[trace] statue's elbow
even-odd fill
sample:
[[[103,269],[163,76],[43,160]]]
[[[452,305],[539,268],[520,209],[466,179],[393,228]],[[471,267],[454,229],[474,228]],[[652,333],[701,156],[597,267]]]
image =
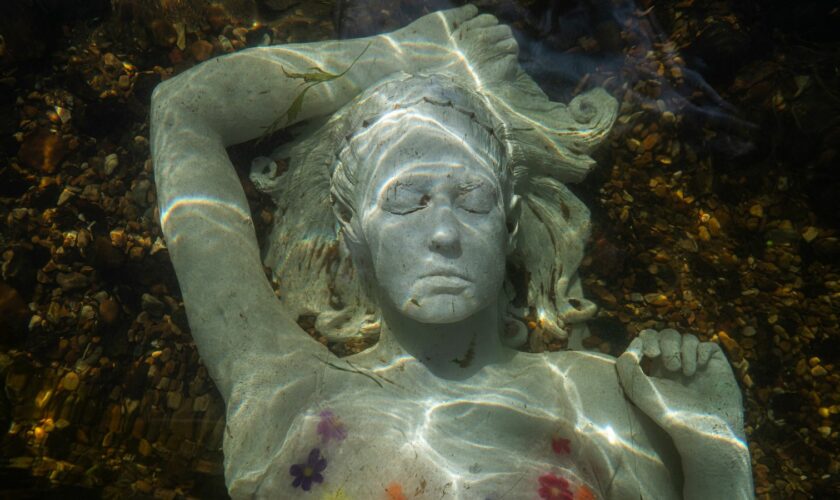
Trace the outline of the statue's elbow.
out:
[[[160,83],[155,87],[152,93],[150,106],[151,120],[153,122],[161,116],[163,110],[170,109],[174,99],[174,94],[171,79]]]

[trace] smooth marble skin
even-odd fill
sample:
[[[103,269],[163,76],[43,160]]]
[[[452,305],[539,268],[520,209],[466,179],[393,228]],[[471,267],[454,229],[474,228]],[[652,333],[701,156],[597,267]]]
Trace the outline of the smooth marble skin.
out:
[[[376,500],[398,487],[410,498],[751,498],[750,458],[743,439],[741,396],[731,369],[719,347],[670,330],[643,332],[619,359],[578,351],[526,354],[507,346],[521,341],[523,309],[536,311],[541,332],[578,342],[595,307],[582,297],[576,272],[588,231],[588,211],[561,183],[581,180],[593,163],[587,153],[605,137],[615,116],[615,101],[598,89],[565,106],[550,102],[516,63],[517,46],[508,28],[470,6],[429,15],[396,32],[367,39],[257,48],[208,61],[159,86],[153,95],[152,144],[162,223],[198,350],[227,403],[227,429],[224,446],[227,485],[233,498],[341,497]],[[267,159],[254,174],[255,183],[275,195],[279,210],[269,246],[261,256],[244,192],[223,148],[261,135],[299,96],[301,81],[287,75],[319,69],[338,74],[359,56],[345,76],[311,87],[301,108],[286,125],[309,121],[294,143],[274,156],[290,163],[287,173],[275,178]],[[380,342],[367,351],[340,360],[304,333],[293,320],[303,313],[318,313],[318,328],[340,339],[378,330]],[[263,274],[263,262],[274,270],[282,291],[279,300]],[[530,279],[522,287],[513,286],[507,267]],[[639,365],[644,356],[654,361],[649,375]]]

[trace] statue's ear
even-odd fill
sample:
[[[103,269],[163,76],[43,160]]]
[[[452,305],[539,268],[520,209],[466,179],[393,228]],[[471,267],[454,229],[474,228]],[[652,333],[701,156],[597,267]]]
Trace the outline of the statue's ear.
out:
[[[354,210],[345,203],[339,198],[332,198],[331,203],[332,208],[346,241],[350,244],[357,244],[361,241],[359,232],[360,230],[357,223]]]
[[[512,253],[516,248],[519,226],[519,222],[521,214],[521,197],[516,194],[512,195],[506,211],[506,225],[508,232],[508,254]]]

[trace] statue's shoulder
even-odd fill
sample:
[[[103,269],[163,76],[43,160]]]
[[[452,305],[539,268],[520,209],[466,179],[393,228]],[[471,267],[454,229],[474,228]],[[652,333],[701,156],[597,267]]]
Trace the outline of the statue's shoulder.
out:
[[[587,351],[561,351],[545,354],[551,368],[562,375],[562,382],[565,392],[573,391],[575,397],[579,398],[586,409],[587,417],[596,421],[604,420],[615,422],[616,411],[622,414],[627,414],[628,403],[618,377],[615,366],[616,358],[605,354]]]
[[[553,368],[563,375],[562,392],[561,397],[574,414],[573,419],[580,432],[592,436],[593,445],[599,452],[596,456],[606,459],[606,463],[601,464],[602,470],[612,470],[610,478],[611,487],[607,496],[611,498],[631,498],[648,497],[640,494],[640,483],[657,484],[658,492],[656,498],[680,498],[677,485],[680,481],[672,476],[678,475],[679,459],[676,455],[667,433],[639,411],[625,395],[616,370],[616,358],[608,355],[586,351],[564,351],[548,354],[547,358]],[[640,456],[657,458],[653,460],[637,460]],[[615,442],[621,442],[623,446],[616,446]]]
[[[546,353],[546,357],[552,365],[562,370],[566,376],[577,380],[581,383],[602,383],[606,382],[618,384],[618,378],[615,369],[616,358],[602,353],[587,351],[568,350]]]

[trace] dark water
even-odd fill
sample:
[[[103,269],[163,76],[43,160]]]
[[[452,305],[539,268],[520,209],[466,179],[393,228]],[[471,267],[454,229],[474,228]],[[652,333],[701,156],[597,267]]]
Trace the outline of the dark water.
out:
[[[593,212],[593,233],[582,270],[585,295],[600,306],[587,347],[618,355],[641,329],[671,327],[722,343],[735,368],[745,396],[747,428],[757,495],[769,498],[831,498],[838,490],[837,428],[840,411],[837,303],[840,299],[840,90],[839,9],[823,2],[742,4],[722,1],[643,2],[490,0],[475,3],[515,29],[522,64],[552,99],[564,102],[586,89],[602,85],[622,103],[610,140],[595,154],[600,166],[584,183],[571,187]],[[202,2],[98,2],[33,0],[0,6],[0,256],[0,367],[5,389],[0,395],[0,448],[0,490],[9,498],[135,496],[224,498],[222,470],[223,405],[191,342],[184,307],[157,221],[154,181],[148,146],[148,104],[154,85],[208,58],[254,45],[362,36],[390,30],[453,2],[240,0],[209,6]],[[285,139],[282,133],[264,142],[237,146],[229,152],[240,170],[261,239],[271,225],[271,205],[247,181],[247,163]],[[531,349],[556,349],[564,346],[534,341]],[[365,347],[331,346],[342,355]]]

